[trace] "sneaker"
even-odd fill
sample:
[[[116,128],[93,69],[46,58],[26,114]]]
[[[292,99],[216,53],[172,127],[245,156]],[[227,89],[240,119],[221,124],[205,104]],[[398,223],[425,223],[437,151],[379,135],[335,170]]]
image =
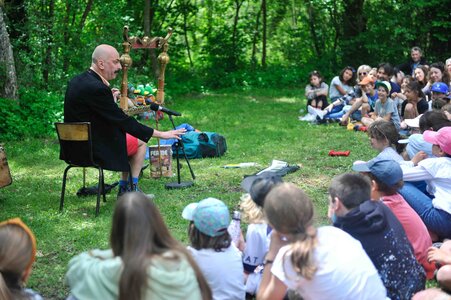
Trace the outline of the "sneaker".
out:
[[[121,197],[121,196],[127,192],[128,192],[128,185],[126,186],[119,186],[118,189],[117,198]]]
[[[317,112],[317,116],[321,119],[324,119],[324,117],[327,113],[326,111],[320,110],[318,108]]]

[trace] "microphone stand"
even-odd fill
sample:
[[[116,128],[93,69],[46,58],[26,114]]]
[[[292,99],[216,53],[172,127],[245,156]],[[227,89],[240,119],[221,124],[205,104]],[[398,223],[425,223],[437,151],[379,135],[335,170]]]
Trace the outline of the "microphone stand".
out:
[[[187,156],[185,152],[184,147],[182,140],[177,140],[175,145],[176,147],[177,172],[177,182],[169,183],[165,184],[166,189],[175,189],[186,188],[191,186],[194,185],[194,181],[186,181],[182,182],[181,180],[180,171],[181,168],[179,156],[179,149],[181,150],[184,156],[185,160],[187,164],[193,180],[195,179],[195,176],[190,164]],[[176,127],[174,123],[172,115],[169,114],[168,116],[173,126],[173,127],[175,131]]]

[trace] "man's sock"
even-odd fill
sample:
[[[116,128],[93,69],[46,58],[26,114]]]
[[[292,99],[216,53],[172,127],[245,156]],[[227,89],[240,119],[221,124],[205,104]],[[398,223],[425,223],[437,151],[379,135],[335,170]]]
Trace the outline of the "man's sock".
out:
[[[120,180],[119,182],[119,186],[122,187],[126,187],[128,185],[128,181],[124,180]]]
[[[138,178],[136,177],[132,177],[132,181],[134,186],[137,186],[138,182]]]

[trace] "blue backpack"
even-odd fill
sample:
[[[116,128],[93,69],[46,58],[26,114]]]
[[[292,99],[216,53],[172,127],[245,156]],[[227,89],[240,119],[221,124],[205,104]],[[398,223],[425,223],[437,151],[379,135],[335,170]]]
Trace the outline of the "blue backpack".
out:
[[[223,155],[227,150],[227,146],[226,142],[225,137],[221,135],[214,132],[200,132],[190,131],[185,133],[182,137],[185,152],[188,158],[218,157]],[[183,155],[183,151],[179,150],[179,155]],[[176,150],[173,145],[174,154],[176,154]]]

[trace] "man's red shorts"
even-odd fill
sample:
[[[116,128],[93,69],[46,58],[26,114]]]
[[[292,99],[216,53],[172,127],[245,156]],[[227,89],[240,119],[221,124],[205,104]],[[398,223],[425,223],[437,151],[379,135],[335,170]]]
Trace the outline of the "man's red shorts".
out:
[[[138,139],[135,137],[126,133],[127,154],[130,157],[137,153],[138,147]]]

